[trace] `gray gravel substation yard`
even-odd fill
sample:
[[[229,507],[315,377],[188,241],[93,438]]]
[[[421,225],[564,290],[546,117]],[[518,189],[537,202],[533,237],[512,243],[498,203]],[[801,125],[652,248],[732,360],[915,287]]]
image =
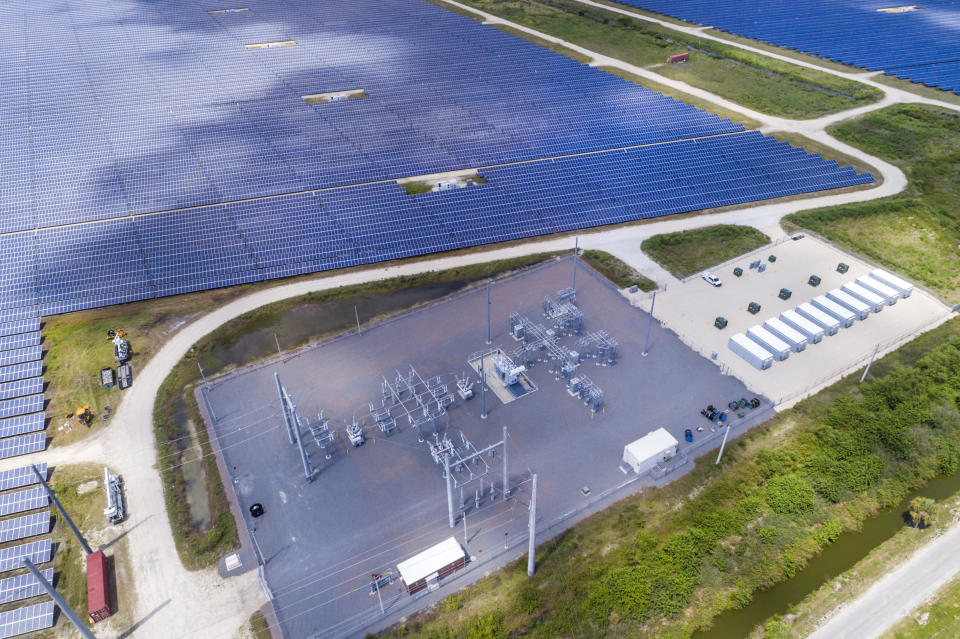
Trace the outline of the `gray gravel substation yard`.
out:
[[[384,438],[367,417],[367,444],[351,449],[342,430],[342,419],[368,414],[367,402],[381,399],[381,379],[413,364],[425,376],[441,375],[454,390],[454,375],[468,371],[467,356],[485,347],[486,295],[482,287],[375,326],[358,335],[345,335],[289,359],[233,374],[214,382],[207,396],[218,418],[215,429],[245,521],[266,561],[265,575],[274,597],[274,608],[286,638],[361,636],[365,630],[410,613],[502,563],[525,552],[530,469],[539,474],[538,529],[569,524],[588,507],[634,492],[654,480],[647,478],[629,483],[619,467],[624,445],[663,425],[681,441],[680,449],[698,455],[720,443],[698,411],[707,404],[725,406],[729,400],[754,394],[654,322],[648,357],[641,357],[648,314],[632,306],[597,274],[580,263],[577,274],[577,302],[583,312],[586,331],[605,330],[620,343],[618,365],[607,368],[587,359],[578,369],[605,390],[606,411],[593,417],[582,403],[570,396],[544,363],[537,363],[528,373],[539,389],[506,405],[487,392],[488,419],[480,420],[479,386],[474,399],[457,401],[440,423],[458,443],[460,430],[479,448],[500,440],[503,425],[509,426],[510,482],[519,488],[506,503],[500,498],[500,455],[491,472],[498,494],[475,511],[472,498],[467,500],[467,552],[472,560],[459,576],[441,583],[440,591],[408,597],[398,582],[382,590],[385,618],[369,590],[371,573],[395,570],[397,563],[452,535],[464,543],[463,522],[448,528],[445,483],[425,444],[418,443],[416,431],[402,422],[400,432]],[[517,344],[508,334],[507,317],[516,310],[540,322],[542,298],[570,285],[570,260],[562,260],[495,283],[492,288],[493,345],[512,351]],[[305,482],[297,449],[289,444],[283,425],[273,375],[276,371],[304,416],[312,419],[322,409],[339,431],[334,458],[328,462],[307,432],[304,440],[315,470],[314,481]],[[737,422],[734,437],[770,414],[766,398],[763,407]],[[707,426],[692,445],[683,441],[683,428]],[[266,515],[253,520],[246,511],[254,501],[264,504]],[[562,342],[575,349],[574,337]]]

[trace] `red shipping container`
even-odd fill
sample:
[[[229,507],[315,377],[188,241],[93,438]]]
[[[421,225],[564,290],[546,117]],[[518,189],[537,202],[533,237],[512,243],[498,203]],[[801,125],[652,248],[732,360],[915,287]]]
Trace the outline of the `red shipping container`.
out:
[[[669,57],[668,60],[669,63],[674,63],[685,62],[689,60],[689,53],[679,53],[681,54],[676,54]]]
[[[87,588],[89,616],[92,622],[99,622],[111,615],[109,587],[109,578],[106,558],[101,550],[87,555]]]

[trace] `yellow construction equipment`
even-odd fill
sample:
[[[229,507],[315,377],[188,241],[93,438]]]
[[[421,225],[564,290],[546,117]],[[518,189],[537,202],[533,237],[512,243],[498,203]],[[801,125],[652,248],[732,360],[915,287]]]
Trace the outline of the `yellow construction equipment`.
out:
[[[121,338],[125,337],[126,333],[123,329],[109,329],[106,334],[106,341],[113,341],[117,337]]]
[[[75,413],[75,417],[82,423],[89,426],[93,419],[93,415],[91,411],[89,406],[82,406],[77,409]]]

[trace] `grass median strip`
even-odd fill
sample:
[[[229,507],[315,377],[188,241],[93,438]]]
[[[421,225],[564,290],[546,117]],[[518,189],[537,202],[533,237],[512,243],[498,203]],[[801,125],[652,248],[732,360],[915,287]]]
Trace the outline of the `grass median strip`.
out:
[[[596,250],[585,250],[582,255],[583,260],[617,286],[621,288],[625,288],[637,285],[640,290],[651,291],[658,287],[656,282],[640,274],[627,264],[607,252]]]
[[[733,225],[715,225],[697,229],[672,233],[655,235],[643,241],[641,249],[668,271],[679,278],[687,277],[700,271],[765,245],[771,241],[769,237],[753,227]]]

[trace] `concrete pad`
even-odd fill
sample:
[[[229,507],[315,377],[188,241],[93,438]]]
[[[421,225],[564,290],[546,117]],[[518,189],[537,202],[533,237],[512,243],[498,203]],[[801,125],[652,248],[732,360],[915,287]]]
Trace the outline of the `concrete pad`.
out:
[[[723,371],[740,379],[749,387],[771,398],[781,407],[786,407],[857,368],[864,366],[879,344],[881,354],[896,347],[913,336],[938,325],[951,316],[951,310],[932,294],[917,288],[912,296],[854,323],[851,328],[843,328],[834,336],[825,336],[819,344],[810,344],[801,352],[792,352],[785,361],[777,361],[767,370],[758,370],[730,350],[727,345],[729,338],[797,306],[870,272],[875,267],[816,238],[808,235],[798,240],[787,240],[767,246],[711,269],[721,278],[723,285],[717,289],[698,277],[671,283],[656,298],[654,316],[693,349],[718,363]],[[712,325],[717,316],[725,317],[730,323],[720,331]],[[762,309],[755,316],[746,311],[749,302],[758,302]],[[823,282],[817,288],[806,284],[811,274],[821,277]],[[767,269],[762,273],[747,267],[758,258]],[[788,301],[777,297],[781,287],[793,291]],[[850,267],[843,275],[835,270],[841,261]],[[650,300],[638,297],[635,303],[649,309]],[[738,266],[744,269],[743,277],[733,276],[733,269]],[[768,262],[768,255],[776,255],[776,262]]]

